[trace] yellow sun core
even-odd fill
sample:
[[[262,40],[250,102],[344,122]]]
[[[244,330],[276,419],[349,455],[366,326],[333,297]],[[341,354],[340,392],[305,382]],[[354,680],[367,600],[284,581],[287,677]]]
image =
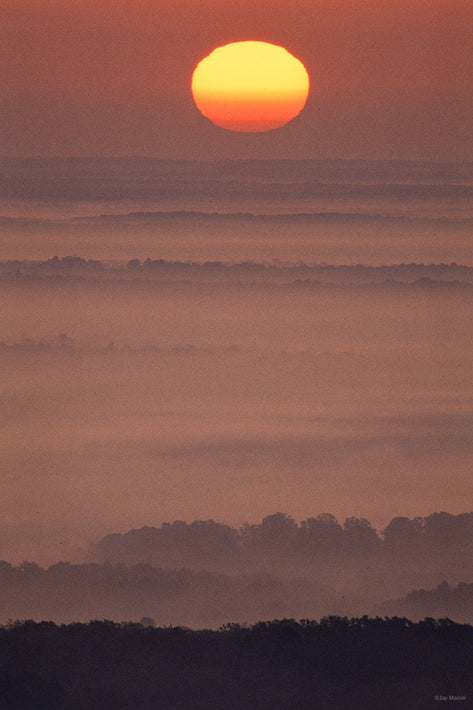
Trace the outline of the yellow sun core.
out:
[[[299,114],[305,106],[309,90],[309,77],[304,65],[283,47],[260,41],[243,41],[229,44],[217,48],[197,65],[193,74],[191,87],[194,100],[199,111],[216,125],[233,131],[250,132],[261,132],[281,127]]]

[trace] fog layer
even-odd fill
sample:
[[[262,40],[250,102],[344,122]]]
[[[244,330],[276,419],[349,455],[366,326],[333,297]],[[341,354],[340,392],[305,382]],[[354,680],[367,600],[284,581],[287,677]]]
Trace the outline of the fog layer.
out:
[[[5,263],[1,268],[3,401],[2,494],[2,557],[17,562],[27,558],[47,563],[71,557],[71,549],[107,533],[171,520],[212,519],[238,525],[260,519],[273,510],[286,510],[300,520],[319,512],[366,517],[381,528],[396,514],[413,517],[439,510],[461,513],[471,492],[472,430],[471,269],[462,267],[332,268],[242,266],[234,267],[132,262],[120,269],[67,258],[39,263]]]

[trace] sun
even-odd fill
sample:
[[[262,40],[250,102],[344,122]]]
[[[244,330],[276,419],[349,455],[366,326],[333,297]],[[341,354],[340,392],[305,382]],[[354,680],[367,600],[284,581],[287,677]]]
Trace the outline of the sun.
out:
[[[283,47],[260,41],[241,41],[218,47],[200,62],[194,70],[191,87],[194,100],[199,111],[219,127],[240,132],[263,132],[284,126],[301,112],[306,103],[309,91],[309,76],[303,64]]]

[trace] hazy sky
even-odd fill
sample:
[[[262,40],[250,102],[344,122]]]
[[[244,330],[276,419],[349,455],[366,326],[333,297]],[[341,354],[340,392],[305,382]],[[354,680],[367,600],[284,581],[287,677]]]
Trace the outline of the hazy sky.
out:
[[[154,155],[162,157],[307,157],[473,159],[473,3],[469,0],[229,0],[71,0],[0,0],[0,155]],[[286,127],[262,134],[237,134],[215,127],[197,111],[189,91],[192,73],[197,63],[218,45],[246,39],[260,39],[285,46],[305,64],[311,77],[311,91],[305,111]]]

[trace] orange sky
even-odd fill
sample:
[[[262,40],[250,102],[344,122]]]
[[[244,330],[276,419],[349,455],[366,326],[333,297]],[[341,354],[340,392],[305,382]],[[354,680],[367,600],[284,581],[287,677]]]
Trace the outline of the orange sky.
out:
[[[0,155],[154,155],[160,157],[323,157],[473,159],[473,3],[469,0],[294,0],[174,0],[67,0],[0,0]],[[311,94],[303,113],[286,127],[261,135],[236,134],[217,128],[200,115],[191,98],[190,81],[196,63],[218,45],[246,39],[260,39],[284,46],[305,64],[311,77]]]

